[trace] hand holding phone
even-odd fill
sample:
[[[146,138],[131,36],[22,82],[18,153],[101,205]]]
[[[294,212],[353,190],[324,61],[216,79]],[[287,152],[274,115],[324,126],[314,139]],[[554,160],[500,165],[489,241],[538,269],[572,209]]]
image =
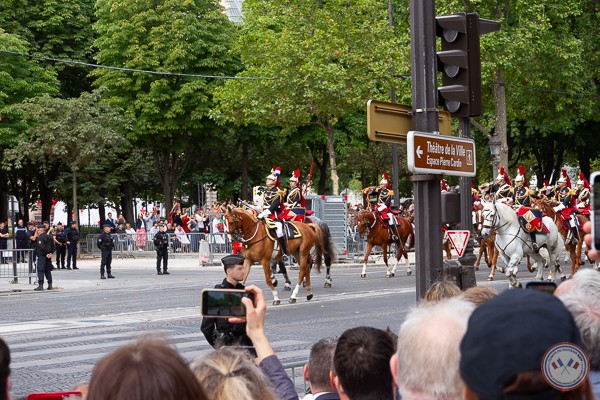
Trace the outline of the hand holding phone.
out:
[[[242,299],[254,297],[252,293],[242,289],[204,289],[201,293],[201,311],[203,316],[215,318],[240,318],[246,316],[246,307]],[[252,299],[249,299],[250,304],[252,304]]]
[[[597,252],[600,251],[600,170],[591,174],[590,181],[591,191],[590,195],[591,205],[591,211],[590,215],[591,225],[591,248]],[[598,253],[596,253],[596,260],[598,260]]]
[[[558,287],[557,286],[555,282],[539,281],[531,281],[527,283],[525,288],[539,291],[552,295],[556,289]]]

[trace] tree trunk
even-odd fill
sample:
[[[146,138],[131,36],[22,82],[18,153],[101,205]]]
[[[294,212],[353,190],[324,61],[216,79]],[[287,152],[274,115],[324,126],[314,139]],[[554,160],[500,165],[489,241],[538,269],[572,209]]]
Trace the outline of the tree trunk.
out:
[[[507,122],[506,101],[504,81],[504,73],[502,69],[496,66],[493,73],[494,83],[494,98],[496,119],[495,120],[495,132],[500,140],[501,142],[501,146],[499,158],[500,165],[508,169],[508,155],[507,132]]]
[[[73,219],[76,223],[78,227],[80,226],[79,213],[78,203],[77,196],[77,170],[78,170],[75,166],[72,170],[72,207],[73,205],[72,211]],[[70,225],[71,215],[70,208],[67,207],[68,219],[66,222],[69,227]]]
[[[153,155],[165,198],[164,199],[165,213],[168,215],[174,203],[178,182],[184,171],[190,158],[189,155],[193,152],[176,152],[169,148],[164,148],[169,144],[161,142],[160,147],[155,139]]]
[[[132,227],[135,226],[135,218],[133,210],[133,198],[132,187],[131,182],[128,180],[121,183],[121,190],[123,195],[121,198],[121,211],[126,221],[131,224]]]
[[[315,160],[315,163],[319,169],[318,194],[325,194],[326,186],[326,180],[327,162],[326,164],[327,156],[327,146],[322,144],[322,156],[321,160]]]
[[[0,171],[0,193],[3,193],[0,197],[0,221],[6,221],[8,218],[8,186],[7,181],[8,183],[7,175],[4,171]],[[14,225],[15,221],[11,221]]]
[[[41,221],[49,221],[51,224],[50,217],[50,213],[52,205],[52,191],[49,187],[49,180],[46,174],[40,173],[39,180],[39,188],[40,192],[39,196],[41,201]]]
[[[99,228],[102,228],[104,222],[106,218],[106,213],[105,206],[103,202],[101,202],[98,204],[99,216]]]
[[[249,147],[248,142],[244,141],[242,144],[242,152],[241,171],[242,181],[240,197],[242,199],[248,201],[252,203],[252,197],[249,193],[248,187],[249,175]]]
[[[335,150],[334,141],[334,132],[333,125],[328,121],[326,126],[327,138],[327,144],[329,155],[330,171],[330,175],[332,183],[332,191],[335,196],[339,195],[339,178],[337,174],[337,170]]]

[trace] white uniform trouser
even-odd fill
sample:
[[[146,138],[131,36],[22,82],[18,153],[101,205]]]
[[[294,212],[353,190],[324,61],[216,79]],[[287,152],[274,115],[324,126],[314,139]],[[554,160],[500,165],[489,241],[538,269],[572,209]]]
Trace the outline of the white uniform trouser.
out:
[[[276,234],[278,238],[284,237],[283,236],[283,232],[282,223],[278,221],[274,221],[274,222],[276,226]]]

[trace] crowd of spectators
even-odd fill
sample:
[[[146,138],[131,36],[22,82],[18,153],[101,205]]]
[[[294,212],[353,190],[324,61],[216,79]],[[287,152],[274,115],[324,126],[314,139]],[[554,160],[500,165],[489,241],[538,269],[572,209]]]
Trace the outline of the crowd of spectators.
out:
[[[362,326],[349,328],[337,338],[323,338],[312,346],[303,374],[312,392],[305,400],[356,399],[448,399],[482,400],[509,399],[600,399],[600,273],[590,269],[579,271],[572,280],[562,283],[553,296],[534,290],[507,290],[499,294],[485,286],[461,292],[454,289],[452,281],[442,281],[430,289],[423,300],[412,309],[402,322],[397,336],[389,330]],[[239,348],[224,346],[187,364],[170,344],[163,339],[147,338],[116,350],[99,361],[93,370],[87,395],[88,400],[217,399],[299,399],[295,387],[270,344],[265,331],[266,303],[262,290],[254,285],[244,289],[254,294],[254,300],[243,298],[247,317],[230,319],[231,323],[246,323],[246,333],[254,347],[254,354]],[[10,353],[5,343],[0,338],[0,400],[10,399]],[[549,362],[560,365],[562,373],[568,369],[583,371],[579,383],[561,388],[542,365]],[[567,358],[548,360],[549,351],[560,343],[584,350],[584,362],[575,364]]]

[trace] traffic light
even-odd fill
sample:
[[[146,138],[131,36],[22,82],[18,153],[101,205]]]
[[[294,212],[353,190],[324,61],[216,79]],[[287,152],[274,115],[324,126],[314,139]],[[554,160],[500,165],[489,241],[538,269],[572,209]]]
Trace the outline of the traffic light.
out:
[[[438,63],[438,71],[442,72],[442,86],[438,88],[439,102],[455,117],[467,117],[480,115],[482,111],[481,90],[480,34],[496,31],[500,29],[500,23],[479,18],[477,13],[462,13],[436,17],[436,34],[442,38],[441,51],[437,53]]]

